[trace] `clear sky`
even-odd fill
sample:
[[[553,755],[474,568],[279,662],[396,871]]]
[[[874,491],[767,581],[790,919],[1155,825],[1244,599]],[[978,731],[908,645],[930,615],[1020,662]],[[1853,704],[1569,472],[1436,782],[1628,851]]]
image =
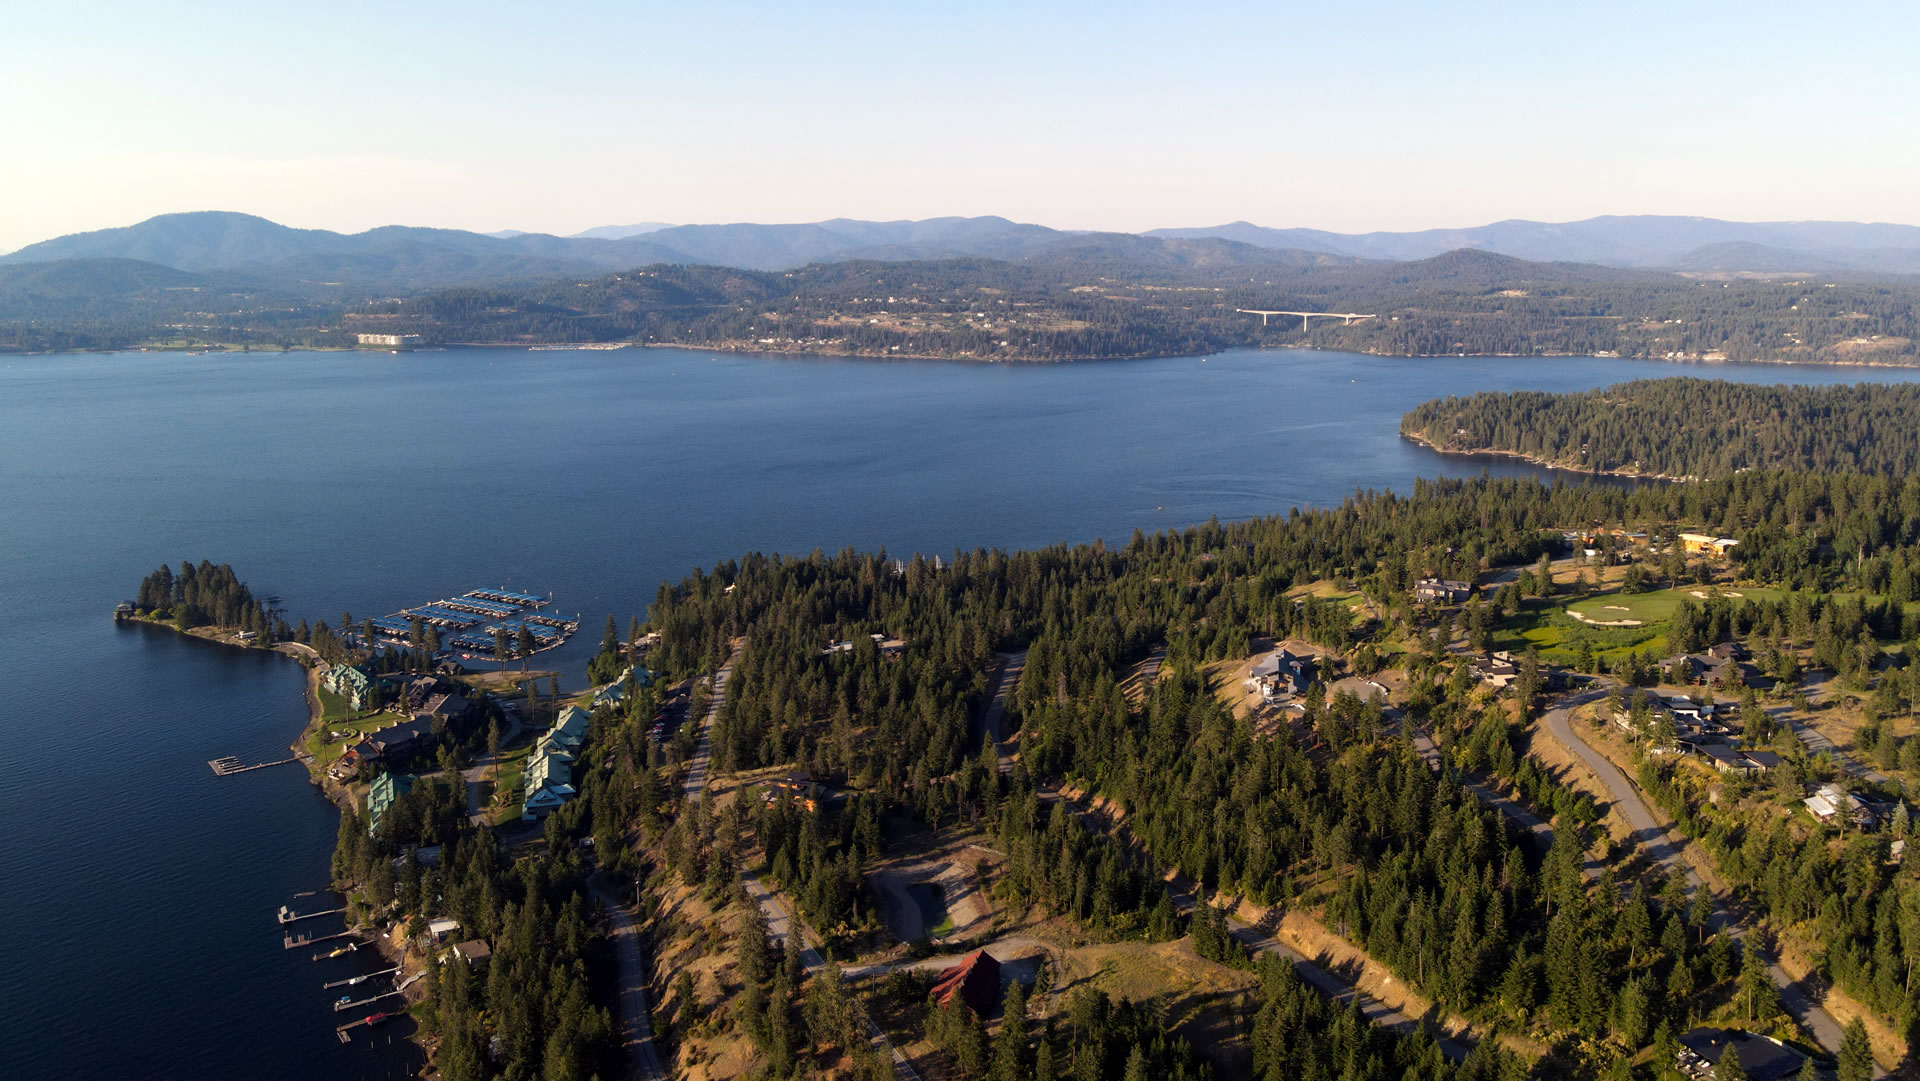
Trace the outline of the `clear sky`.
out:
[[[1909,3],[1468,3],[874,3],[337,3],[313,4],[0,0],[0,252],[51,236],[191,209],[238,209],[297,226],[355,231],[388,223],[569,233],[595,225],[993,214],[1060,227],[1128,230],[1232,221],[1353,231],[1474,225],[1509,217],[1564,221],[1605,213],[1679,213],[1748,220],[1819,218],[1919,222],[1920,7]]]

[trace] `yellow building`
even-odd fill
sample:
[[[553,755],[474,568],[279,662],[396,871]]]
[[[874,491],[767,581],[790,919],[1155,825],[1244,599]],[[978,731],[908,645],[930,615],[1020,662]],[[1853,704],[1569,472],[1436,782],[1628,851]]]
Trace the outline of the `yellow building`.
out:
[[[1690,554],[1701,554],[1725,557],[1731,549],[1739,543],[1737,539],[1715,537],[1710,535],[1695,533],[1683,533],[1678,536],[1684,551]]]

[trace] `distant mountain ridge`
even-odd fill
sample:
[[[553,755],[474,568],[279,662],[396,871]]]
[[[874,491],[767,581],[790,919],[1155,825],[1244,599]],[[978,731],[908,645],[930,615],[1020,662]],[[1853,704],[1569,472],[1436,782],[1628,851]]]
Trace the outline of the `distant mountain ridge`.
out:
[[[1218,237],[1264,247],[1321,251],[1359,258],[1401,261],[1420,259],[1463,248],[1489,251],[1537,262],[1576,262],[1621,267],[1696,269],[1699,261],[1722,262],[1733,256],[1733,264],[1711,269],[1758,271],[1846,269],[1891,273],[1920,273],[1920,227],[1894,224],[1823,221],[1745,223],[1698,217],[1641,215],[1597,217],[1575,222],[1551,223],[1514,219],[1471,228],[1344,234],[1311,229],[1273,229],[1239,221],[1220,226],[1150,230],[1143,235],[1165,237]],[[1738,265],[1742,251],[1759,259],[1760,265]]]
[[[660,263],[717,265],[759,270],[786,270],[817,262],[870,258],[897,260],[977,256],[1002,259],[1023,258],[1080,235],[993,217],[871,222],[842,219],[806,224],[644,225],[603,227],[570,238],[508,230],[493,234],[391,225],[355,234],[292,228],[249,214],[207,211],[162,215],[131,226],[68,235],[28,246],[0,258],[0,265],[79,259],[133,259],[179,270],[236,274],[265,285],[328,283],[405,290],[599,273]]]
[[[1474,228],[1344,234],[1312,229],[1273,229],[1241,221],[1213,227],[1152,230],[1141,234],[1074,232],[990,216],[878,222],[842,218],[810,223],[604,226],[568,237],[506,230],[494,233],[390,225],[355,234],[288,227],[250,214],[210,211],[162,215],[136,225],[61,236],[0,257],[0,266],[88,259],[134,260],[180,271],[215,274],[238,287],[376,295],[596,275],[664,263],[785,272],[815,263],[861,260],[899,261],[970,258],[1012,261],[1045,259],[1074,252],[1110,263],[1136,257],[1151,265],[1195,265],[1194,261],[1302,265],[1313,260],[1407,262],[1465,249],[1535,262],[1712,273],[1920,273],[1920,226],[1834,222],[1740,223],[1693,217],[1611,216],[1561,224],[1511,220]],[[1193,247],[1199,241],[1227,248]]]

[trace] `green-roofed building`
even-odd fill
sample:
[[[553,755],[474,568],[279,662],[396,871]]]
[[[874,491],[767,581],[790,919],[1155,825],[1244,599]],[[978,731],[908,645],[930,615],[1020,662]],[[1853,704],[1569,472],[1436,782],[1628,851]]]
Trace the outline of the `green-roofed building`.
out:
[[[577,705],[570,705],[561,711],[553,727],[549,730],[560,742],[569,747],[577,749],[585,741],[589,722],[589,713]]]
[[[370,833],[376,832],[383,815],[392,804],[412,790],[416,779],[413,775],[382,772],[374,778],[371,783],[367,800]]]

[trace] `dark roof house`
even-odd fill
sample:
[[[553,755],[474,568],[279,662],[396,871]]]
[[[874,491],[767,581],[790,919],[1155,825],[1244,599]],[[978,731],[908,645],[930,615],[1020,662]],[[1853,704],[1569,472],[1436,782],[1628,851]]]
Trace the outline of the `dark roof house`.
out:
[[[1681,1046],[1676,1055],[1676,1067],[1689,1078],[1704,1079],[1709,1077],[1724,1054],[1735,1054],[1750,1081],[1780,1081],[1798,1074],[1806,1060],[1805,1056],[1773,1038],[1737,1030],[1701,1027],[1689,1031],[1678,1038]]]
[[[985,1016],[997,1002],[1000,986],[1000,962],[990,954],[981,950],[945,972],[930,992],[930,996],[938,1005],[945,1006],[956,994],[978,1015]]]

